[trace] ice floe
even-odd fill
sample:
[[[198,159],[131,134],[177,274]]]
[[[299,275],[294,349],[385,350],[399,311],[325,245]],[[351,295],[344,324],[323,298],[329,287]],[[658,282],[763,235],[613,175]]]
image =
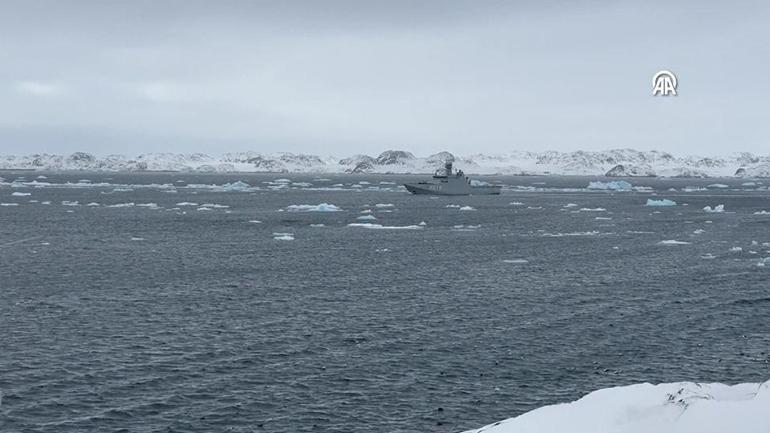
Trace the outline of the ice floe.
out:
[[[725,205],[721,204],[712,208],[711,206],[705,206],[702,210],[708,213],[720,213],[724,212],[724,206]]]
[[[63,201],[60,203],[64,206],[78,206],[80,205],[78,201],[65,201],[67,200]]]
[[[594,190],[600,190],[623,191],[632,191],[633,186],[630,182],[620,180],[622,181],[608,181],[610,182],[594,181],[588,183],[587,189]]]
[[[198,206],[198,203],[190,202],[180,202],[175,204],[177,205],[175,206],[181,206],[179,207],[188,206]]]
[[[18,206],[18,203],[0,203],[0,206],[7,207]]]
[[[755,215],[770,215],[770,212],[766,210],[762,210],[752,213]]]
[[[31,194],[32,193],[24,192],[14,192],[10,194],[12,195],[10,196],[30,196]]]
[[[647,199],[646,206],[676,206],[678,202],[668,199],[662,199],[658,200],[654,199]]]
[[[691,244],[690,242],[675,240],[663,240],[657,243],[660,245],[687,245]]]
[[[317,205],[309,205],[305,204],[295,205],[290,205],[286,207],[286,210],[293,212],[335,212],[343,210],[337,206],[333,204],[325,203],[321,203]]]
[[[293,233],[288,233],[276,232],[272,234],[274,240],[285,241],[291,241],[295,240],[294,235]]]
[[[518,416],[477,429],[465,433],[539,433],[548,432],[593,433],[597,432],[630,433],[674,432],[679,433],[722,433],[729,432],[752,433],[765,433],[770,431],[770,417],[767,410],[770,405],[770,382],[732,385],[681,382],[652,385],[648,383],[609,388],[592,392],[574,402],[542,407]]]
[[[351,227],[356,227],[368,229],[393,230],[416,230],[421,229],[424,227],[419,225],[395,226],[384,226],[380,224],[368,223],[351,223],[346,226]]]
[[[107,205],[106,207],[111,208],[123,208],[132,207],[136,206],[136,204],[132,202],[128,202],[126,203],[120,203],[111,205]]]
[[[529,263],[529,261],[525,259],[504,259],[503,261],[504,263],[515,264],[524,264]]]
[[[362,215],[357,217],[356,219],[359,220],[374,220],[378,219],[373,215],[369,214],[365,215]]]
[[[476,209],[470,206],[466,206],[468,205],[464,206],[463,206],[458,209],[460,211],[475,211]]]
[[[582,208],[578,210],[581,212],[604,212],[607,210],[604,208],[598,207],[600,208]]]
[[[376,209],[377,208],[393,208],[394,206],[394,204],[390,203],[379,203],[375,204]]]
[[[725,184],[716,183],[714,184],[707,185],[707,188],[724,189],[729,188],[729,186]]]

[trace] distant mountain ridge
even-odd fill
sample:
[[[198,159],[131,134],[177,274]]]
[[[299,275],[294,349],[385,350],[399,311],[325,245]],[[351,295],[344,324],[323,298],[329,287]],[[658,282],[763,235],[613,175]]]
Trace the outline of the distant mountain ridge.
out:
[[[614,149],[606,151],[540,152],[518,151],[502,154],[477,154],[458,156],[448,152],[441,152],[425,157],[418,157],[410,152],[401,150],[387,150],[375,157],[361,154],[345,158],[325,157],[310,154],[243,152],[226,153],[219,156],[212,156],[201,153],[182,154],[170,153],[147,153],[132,157],[121,155],[96,156],[85,152],[76,152],[69,155],[47,154],[14,155],[0,156],[0,169],[28,169],[46,171],[109,171],[120,172],[143,171],[218,172],[331,173],[400,173],[429,174],[442,167],[447,160],[453,161],[456,167],[470,174],[547,175],[584,175],[625,177],[648,176],[687,177],[770,177],[770,156],[761,156],[748,153],[739,153],[722,157],[676,156],[666,152],[625,149]]]

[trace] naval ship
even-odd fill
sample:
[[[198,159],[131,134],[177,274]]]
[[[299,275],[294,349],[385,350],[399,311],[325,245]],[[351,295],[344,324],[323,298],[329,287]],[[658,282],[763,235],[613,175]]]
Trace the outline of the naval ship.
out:
[[[440,170],[435,173],[432,180],[415,183],[408,183],[404,185],[408,191],[414,194],[443,195],[495,195],[500,194],[502,186],[496,185],[472,185],[470,179],[460,170],[453,172],[453,163],[450,161],[445,163],[443,172]]]

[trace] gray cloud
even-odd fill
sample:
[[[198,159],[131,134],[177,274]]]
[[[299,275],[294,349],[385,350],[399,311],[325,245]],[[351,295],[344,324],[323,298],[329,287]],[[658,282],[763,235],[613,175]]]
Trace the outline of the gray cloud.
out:
[[[744,150],[766,153],[769,125],[764,121],[765,101],[770,94],[768,54],[770,7],[760,2],[721,3],[713,2],[524,2],[486,1],[396,2],[334,1],[317,2],[91,1],[5,1],[0,8],[0,56],[5,59],[0,70],[0,151],[7,153],[90,151],[97,153],[167,151],[259,150],[347,154],[405,147],[421,154],[446,149],[459,153],[498,152],[521,149],[601,149],[613,147],[657,148],[680,153],[723,153]],[[650,78],[662,67],[675,71],[681,79],[678,98],[652,98]]]

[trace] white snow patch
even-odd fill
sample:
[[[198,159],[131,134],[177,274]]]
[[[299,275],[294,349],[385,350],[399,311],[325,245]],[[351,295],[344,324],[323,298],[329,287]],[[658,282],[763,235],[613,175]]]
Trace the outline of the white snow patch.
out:
[[[770,405],[770,382],[732,385],[681,382],[654,385],[647,383],[597,390],[571,403],[546,406],[521,415],[465,433],[600,433],[644,433],[665,432],[688,433],[722,433],[729,432],[752,433],[765,433],[770,431],[770,418],[767,409]]]

